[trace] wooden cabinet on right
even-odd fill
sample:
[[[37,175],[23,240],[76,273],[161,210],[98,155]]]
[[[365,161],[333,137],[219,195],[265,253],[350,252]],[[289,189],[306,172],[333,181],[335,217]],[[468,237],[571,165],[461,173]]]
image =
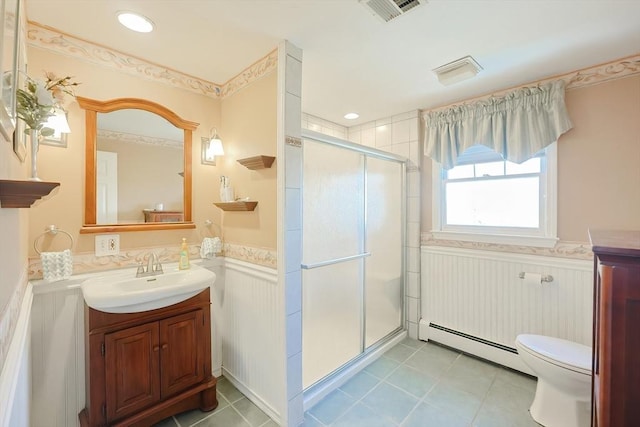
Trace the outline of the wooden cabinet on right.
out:
[[[613,427],[640,426],[640,231],[589,231],[595,260],[594,306],[593,329],[593,378],[592,401],[592,425],[599,427]]]

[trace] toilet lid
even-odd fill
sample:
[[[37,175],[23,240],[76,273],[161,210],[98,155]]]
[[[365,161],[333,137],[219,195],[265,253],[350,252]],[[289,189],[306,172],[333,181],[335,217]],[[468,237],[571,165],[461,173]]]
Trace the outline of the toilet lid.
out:
[[[545,336],[524,334],[517,337],[517,341],[529,352],[551,363],[579,372],[590,375],[592,370],[592,349],[588,346],[558,338]]]

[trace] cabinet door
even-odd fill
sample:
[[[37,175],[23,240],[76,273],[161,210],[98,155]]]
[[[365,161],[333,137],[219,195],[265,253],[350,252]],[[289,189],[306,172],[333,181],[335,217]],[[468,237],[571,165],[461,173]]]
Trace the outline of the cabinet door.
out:
[[[160,387],[158,379],[159,365],[159,349],[158,322],[152,322],[105,335],[106,395],[107,419],[111,421],[140,410],[160,399]]]
[[[202,336],[204,329],[204,319],[202,309],[192,312],[162,320],[160,324],[161,370],[161,394],[163,399],[202,381],[204,377],[204,345],[206,341]]]
[[[599,353],[600,375],[596,377],[599,395],[596,402],[598,415],[598,427],[614,426],[640,426],[640,364],[638,360],[640,353],[640,334],[637,330],[640,326],[640,267],[621,264],[612,266],[602,265],[599,272],[601,276],[600,331]]]

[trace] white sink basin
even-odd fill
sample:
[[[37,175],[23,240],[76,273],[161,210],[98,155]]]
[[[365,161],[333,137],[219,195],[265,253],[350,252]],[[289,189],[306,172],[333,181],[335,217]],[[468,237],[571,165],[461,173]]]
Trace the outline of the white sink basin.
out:
[[[193,264],[189,270],[180,270],[176,268],[166,268],[164,273],[159,275],[135,278],[136,269],[130,269],[113,272],[109,272],[99,276],[90,278],[81,283],[81,288],[85,301],[89,307],[102,311],[112,313],[129,313],[146,311],[164,307],[181,302],[197,294],[214,283],[216,276],[212,271]]]

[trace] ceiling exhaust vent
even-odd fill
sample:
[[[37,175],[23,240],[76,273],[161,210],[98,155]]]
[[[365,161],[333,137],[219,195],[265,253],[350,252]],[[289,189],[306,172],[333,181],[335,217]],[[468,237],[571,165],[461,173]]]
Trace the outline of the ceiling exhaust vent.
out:
[[[397,17],[413,9],[423,3],[426,3],[426,0],[360,0],[360,2],[370,9],[374,14],[384,21],[388,22]]]
[[[470,56],[466,56],[432,70],[437,76],[440,83],[446,86],[452,84],[471,78],[478,74],[483,68]]]

